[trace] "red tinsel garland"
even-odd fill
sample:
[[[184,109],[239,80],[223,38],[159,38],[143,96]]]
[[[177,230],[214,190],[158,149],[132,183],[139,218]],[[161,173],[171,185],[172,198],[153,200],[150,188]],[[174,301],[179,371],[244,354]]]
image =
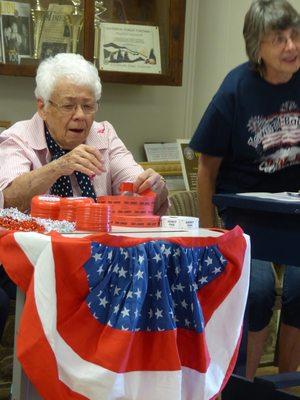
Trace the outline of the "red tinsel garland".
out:
[[[35,221],[34,220],[30,220],[18,221],[13,219],[9,217],[0,217],[0,226],[3,228],[11,230],[26,231],[33,231],[41,233],[45,232],[45,229]]]

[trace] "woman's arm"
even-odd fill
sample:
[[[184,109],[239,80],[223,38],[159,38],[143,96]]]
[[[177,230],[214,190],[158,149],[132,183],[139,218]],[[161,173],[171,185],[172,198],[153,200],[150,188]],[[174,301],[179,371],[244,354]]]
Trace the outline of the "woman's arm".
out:
[[[48,164],[37,169],[23,174],[15,178],[10,185],[3,190],[4,202],[4,207],[15,207],[22,211],[24,211],[30,208],[31,199],[36,195],[46,193],[59,177],[66,175],[70,175],[75,171],[79,171],[92,177],[95,174],[101,174],[104,170],[99,151],[93,147],[82,144],[58,159],[53,161]]]
[[[61,175],[56,160],[44,166],[32,171],[23,174],[14,179],[8,187],[3,190],[4,202],[4,207],[16,207],[21,211],[25,211],[29,209],[32,197],[37,195],[46,193],[54,183]]]
[[[222,159],[221,157],[216,157],[203,154],[200,154],[198,166],[198,191],[197,189],[198,197],[199,216],[200,222],[200,226],[206,228],[216,226],[216,222],[215,207],[212,202],[212,197],[215,192],[215,185]]]

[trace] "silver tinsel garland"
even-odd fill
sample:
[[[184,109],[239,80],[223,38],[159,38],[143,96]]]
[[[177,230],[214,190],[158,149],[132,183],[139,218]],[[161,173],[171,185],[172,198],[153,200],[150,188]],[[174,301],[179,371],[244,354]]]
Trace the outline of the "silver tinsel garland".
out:
[[[5,208],[0,210],[0,217],[5,218],[10,218],[16,221],[22,222],[23,221],[34,221],[45,229],[45,232],[55,231],[61,233],[67,233],[75,231],[75,222],[69,222],[64,220],[60,221],[61,220],[55,220],[39,218],[32,217],[19,211],[17,208]]]

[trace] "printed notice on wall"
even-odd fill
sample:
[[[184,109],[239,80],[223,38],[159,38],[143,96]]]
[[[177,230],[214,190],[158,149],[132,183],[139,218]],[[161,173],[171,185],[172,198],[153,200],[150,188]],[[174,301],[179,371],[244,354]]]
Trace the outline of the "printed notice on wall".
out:
[[[100,35],[99,70],[139,73],[146,73],[161,74],[161,61],[160,52],[159,31],[158,26],[138,25],[130,24],[108,23],[104,22],[100,24]]]
[[[161,142],[163,143],[144,143],[144,147],[147,159],[148,162],[171,161],[179,161],[179,155],[178,146],[176,142],[169,142],[171,143],[165,142]]]

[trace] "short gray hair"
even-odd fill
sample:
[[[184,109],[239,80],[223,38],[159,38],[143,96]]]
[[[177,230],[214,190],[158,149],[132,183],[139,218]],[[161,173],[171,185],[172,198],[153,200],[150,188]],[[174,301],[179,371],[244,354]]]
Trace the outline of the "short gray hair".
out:
[[[279,30],[283,30],[295,27],[300,28],[300,18],[299,14],[287,0],[256,0],[251,5],[245,17],[243,32],[246,48],[246,52],[251,63],[255,70],[256,70],[262,74],[263,66],[258,57],[261,41],[264,35],[272,31]]]
[[[35,95],[37,99],[40,98],[45,102],[49,100],[56,85],[61,79],[66,79],[79,85],[88,86],[94,93],[96,102],[100,99],[102,87],[98,72],[94,65],[86,60],[80,54],[64,53],[60,53],[52,57],[50,57],[42,61],[37,69]]]

